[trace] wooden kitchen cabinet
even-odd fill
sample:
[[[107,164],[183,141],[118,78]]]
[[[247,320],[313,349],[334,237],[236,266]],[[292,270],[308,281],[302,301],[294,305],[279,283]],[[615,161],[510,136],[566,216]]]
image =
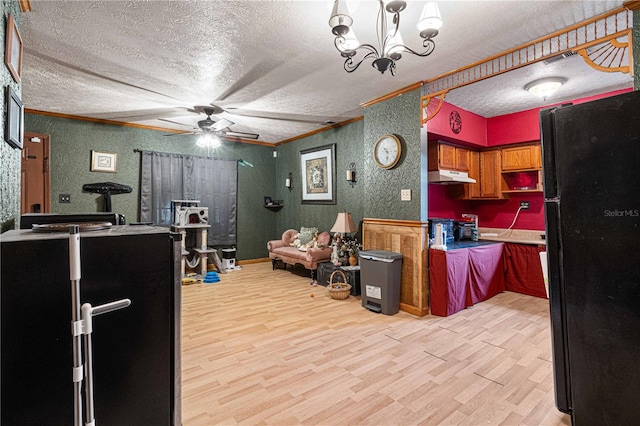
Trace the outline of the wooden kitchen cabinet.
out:
[[[453,170],[465,172],[469,172],[470,162],[470,157],[471,151],[465,148],[458,147],[451,145],[440,143],[429,144],[428,157],[429,155],[429,171],[439,170],[443,169],[448,170]]]
[[[501,155],[501,151],[497,149],[480,152],[480,159],[479,163],[480,167],[480,190],[480,199],[500,199],[505,198],[502,192]]]
[[[539,143],[502,148],[502,193],[531,192],[538,192],[542,191],[542,168],[541,147]]]
[[[503,194],[503,180],[501,168],[501,156],[499,148],[485,151],[469,153],[469,176],[477,181],[473,184],[449,185],[449,193],[452,198],[468,200],[480,200],[501,199],[508,198],[508,194]]]
[[[539,142],[534,144],[531,144],[515,146],[514,147],[502,148],[501,165],[502,171],[506,172],[510,171],[531,170],[537,170],[541,169],[541,146]]]
[[[476,184],[471,184],[449,185],[449,193],[452,198],[468,200],[473,199],[481,199],[480,186],[480,153],[475,151],[469,151],[469,167],[468,176],[471,178],[476,180]]]

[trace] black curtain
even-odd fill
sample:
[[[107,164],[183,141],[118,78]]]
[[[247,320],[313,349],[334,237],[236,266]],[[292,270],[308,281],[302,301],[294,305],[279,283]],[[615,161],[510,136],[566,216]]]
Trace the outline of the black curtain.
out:
[[[200,200],[199,207],[208,207],[208,222],[211,226],[208,231],[208,246],[236,245],[237,199],[237,161],[187,155],[147,151],[141,151],[142,155],[141,167],[140,218],[141,222],[152,222],[158,225],[172,225],[171,200]]]

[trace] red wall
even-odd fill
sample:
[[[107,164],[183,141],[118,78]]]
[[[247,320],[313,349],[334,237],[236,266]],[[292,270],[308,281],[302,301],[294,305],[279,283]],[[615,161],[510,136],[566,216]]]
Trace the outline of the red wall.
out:
[[[511,224],[520,205],[520,201],[530,201],[530,208],[527,210],[521,210],[513,227],[514,229],[541,230],[545,230],[544,207],[544,199],[542,193],[519,193],[511,195],[510,199],[506,200],[484,201],[473,201],[470,213],[478,214],[479,226],[497,228],[508,228]]]
[[[487,119],[445,103],[438,115],[428,122],[429,140],[441,139],[467,146],[481,148],[540,140],[539,110],[546,107],[538,108]],[[470,213],[477,214],[479,219],[479,227],[508,228],[513,221],[521,201],[530,201],[530,210],[521,210],[513,227],[514,229],[545,230],[544,211],[544,199],[542,193],[515,193],[507,200],[473,201],[451,199],[447,192],[447,185],[428,184],[428,217],[461,218],[462,213]],[[449,126],[449,114],[455,109],[459,112],[463,120],[462,132],[458,135],[454,135]],[[626,89],[569,101],[578,104],[631,91],[633,89]],[[459,139],[459,135],[463,134],[468,138],[476,138],[475,140]],[[483,127],[486,132],[484,138],[481,134]],[[465,133],[467,123],[469,127]]]
[[[472,213],[469,208],[473,206],[475,202],[464,200],[458,200],[449,198],[447,192],[448,185],[438,184],[428,184],[428,217],[433,218],[461,218],[462,213]]]
[[[428,188],[428,218],[451,218],[460,219],[463,213],[470,213],[478,215],[479,227],[507,228],[511,225],[521,201],[529,201],[531,207],[527,210],[521,210],[513,227],[514,229],[545,230],[544,213],[544,201],[542,193],[533,193],[511,194],[511,198],[507,200],[459,200],[450,198],[448,194],[448,185],[430,184]]]
[[[444,102],[443,106],[436,116],[427,122],[426,126],[429,140],[443,140],[478,148],[483,148],[487,146],[487,120],[483,117],[463,109]],[[462,124],[460,132],[456,134],[452,131],[449,122],[450,115],[455,110],[460,115]]]
[[[539,113],[540,109],[562,104],[558,103],[542,107],[496,117],[489,118],[486,125],[487,133],[486,140],[488,146],[497,146],[501,145],[540,140],[540,136]],[[620,90],[578,99],[572,101],[562,102],[577,104],[583,103],[598,99],[617,95],[623,93],[632,91],[633,88]]]

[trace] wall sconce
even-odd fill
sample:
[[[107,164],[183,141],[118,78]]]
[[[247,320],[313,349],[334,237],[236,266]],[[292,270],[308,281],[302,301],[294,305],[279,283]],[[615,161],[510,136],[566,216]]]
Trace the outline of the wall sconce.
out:
[[[346,178],[347,182],[349,182],[352,188],[355,185],[356,181],[356,164],[353,162],[351,162],[347,170],[346,171]]]
[[[289,177],[285,179],[285,185],[291,192],[292,188],[292,173],[290,172],[288,176]]]

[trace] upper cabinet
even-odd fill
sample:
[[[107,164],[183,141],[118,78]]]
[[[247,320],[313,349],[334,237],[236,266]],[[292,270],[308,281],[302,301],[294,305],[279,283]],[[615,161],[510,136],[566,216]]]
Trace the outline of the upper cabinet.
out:
[[[542,163],[541,144],[538,142],[531,144],[526,144],[515,146],[502,148],[502,192],[506,194],[508,193],[527,192],[542,192]]]
[[[429,145],[428,154],[428,167],[429,171],[440,170],[453,170],[465,172],[469,172],[470,162],[470,157],[471,151],[465,148],[458,147],[444,143],[438,142]]]
[[[502,155],[502,171],[507,172],[512,171],[535,170],[541,170],[541,146],[539,142],[534,144],[520,145],[501,149]]]
[[[505,197],[502,192],[501,159],[500,150],[498,149],[489,150],[480,152],[480,178],[479,182],[480,186],[480,199],[501,199]]]
[[[480,151],[473,151],[444,144],[437,144],[437,150],[430,146],[430,166],[432,152],[437,153],[440,167],[446,169],[466,171],[470,177],[476,180],[476,184],[468,184],[450,185],[449,192],[451,197],[459,199],[472,200],[491,200],[508,198],[510,193],[537,192],[542,192],[541,149],[540,143],[531,143],[520,145],[488,149]],[[452,164],[460,168],[453,169]],[[462,151],[462,155],[458,155],[458,151]],[[462,168],[464,163],[467,168]]]
[[[491,200],[509,198],[502,191],[501,155],[499,149],[492,149],[479,152],[473,151],[469,151],[469,169],[468,176],[476,180],[476,184],[463,184],[449,185],[449,193],[453,198],[471,200]]]

